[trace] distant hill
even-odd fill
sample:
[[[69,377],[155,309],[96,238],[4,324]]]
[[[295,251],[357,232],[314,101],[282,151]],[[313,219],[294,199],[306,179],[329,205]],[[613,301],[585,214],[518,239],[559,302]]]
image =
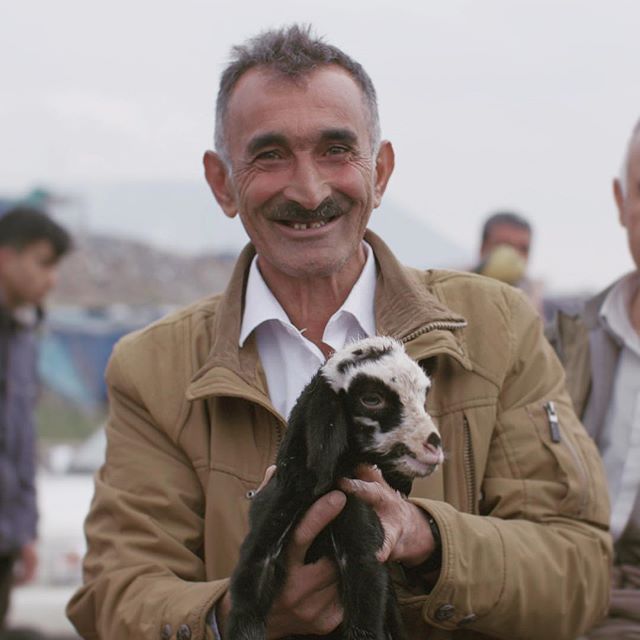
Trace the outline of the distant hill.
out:
[[[248,240],[238,219],[227,219],[221,212],[203,180],[191,183],[171,182],[114,184],[88,186],[77,191],[77,206],[69,213],[71,225],[84,227],[87,232],[115,234],[132,238],[175,253],[196,254],[237,253]],[[384,238],[404,263],[421,268],[458,265],[470,262],[470,256],[452,240],[435,231],[430,225],[386,199],[382,207],[374,212],[371,221],[371,228]]]
[[[160,249],[136,240],[103,234],[85,234],[75,236],[76,250],[62,263],[58,284],[53,293],[51,301],[52,305],[68,305],[97,308],[117,304],[161,307],[187,304],[207,295],[223,290],[232,271],[235,257],[229,254],[185,256]]]
[[[195,183],[166,183],[162,182],[91,187],[79,192],[55,213],[73,230],[77,249],[63,264],[59,284],[53,297],[52,303],[99,307],[118,303],[142,305],[182,305],[224,288],[231,272],[235,258],[248,239],[239,220],[230,220],[221,213],[206,186]],[[390,203],[373,212],[370,227],[382,236],[403,263],[420,268],[457,266],[469,262],[465,252],[426,224]]]

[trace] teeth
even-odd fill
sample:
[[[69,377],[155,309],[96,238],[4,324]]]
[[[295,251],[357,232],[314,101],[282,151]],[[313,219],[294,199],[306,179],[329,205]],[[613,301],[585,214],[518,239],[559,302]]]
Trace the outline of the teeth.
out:
[[[326,225],[328,221],[319,221],[308,224],[306,223],[294,222],[292,223],[292,227],[296,230],[316,229],[320,228]]]

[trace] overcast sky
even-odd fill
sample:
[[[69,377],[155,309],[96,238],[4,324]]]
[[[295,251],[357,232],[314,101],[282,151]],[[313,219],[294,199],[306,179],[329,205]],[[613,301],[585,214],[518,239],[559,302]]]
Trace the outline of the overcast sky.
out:
[[[364,64],[378,88],[383,133],[396,147],[397,164],[387,197],[474,254],[483,217],[496,208],[514,208],[531,219],[536,233],[531,272],[556,290],[600,287],[632,266],[611,196],[611,180],[619,167],[629,131],[640,114],[640,1],[634,0],[425,0],[410,2],[378,0],[269,1],[121,0],[100,3],[83,0],[0,1],[0,193],[18,193],[36,183],[71,192],[87,184],[145,181],[201,181],[201,155],[212,139],[212,117],[217,81],[231,45],[265,28],[298,21],[311,22],[318,31]],[[221,215],[212,200],[211,216]]]

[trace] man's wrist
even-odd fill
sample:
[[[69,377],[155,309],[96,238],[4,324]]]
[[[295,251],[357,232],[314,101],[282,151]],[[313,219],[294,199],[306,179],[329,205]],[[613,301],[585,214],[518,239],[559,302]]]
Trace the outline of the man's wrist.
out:
[[[423,516],[430,529],[433,542],[433,549],[427,558],[423,561],[414,565],[410,565],[403,563],[400,565],[406,581],[410,586],[421,586],[428,594],[434,586],[438,579],[442,561],[442,555],[441,536],[439,528],[434,518],[429,513],[422,511]]]

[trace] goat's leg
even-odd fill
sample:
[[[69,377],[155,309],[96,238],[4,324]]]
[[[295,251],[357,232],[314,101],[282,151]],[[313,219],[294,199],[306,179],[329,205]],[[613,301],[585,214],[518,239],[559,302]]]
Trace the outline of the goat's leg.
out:
[[[286,560],[284,552],[289,539],[303,509],[297,502],[279,492],[276,486],[269,485],[259,493],[260,504],[253,505],[251,515],[251,529],[241,548],[240,559],[232,577],[230,588],[232,608],[227,620],[225,636],[231,640],[264,640],[266,628],[266,617],[276,596],[282,587],[286,578]]]
[[[388,568],[387,570],[388,579],[387,598],[385,616],[385,622],[387,637],[391,640],[406,640],[407,637],[405,632],[395,591]]]
[[[377,561],[375,554],[382,544],[384,535],[381,525],[374,511],[355,498],[349,496],[345,507],[336,520],[332,529],[332,542],[336,560],[340,574],[341,592],[344,614],[344,620],[342,626],[344,640],[388,640],[385,629],[387,603],[390,580],[387,569]]]

